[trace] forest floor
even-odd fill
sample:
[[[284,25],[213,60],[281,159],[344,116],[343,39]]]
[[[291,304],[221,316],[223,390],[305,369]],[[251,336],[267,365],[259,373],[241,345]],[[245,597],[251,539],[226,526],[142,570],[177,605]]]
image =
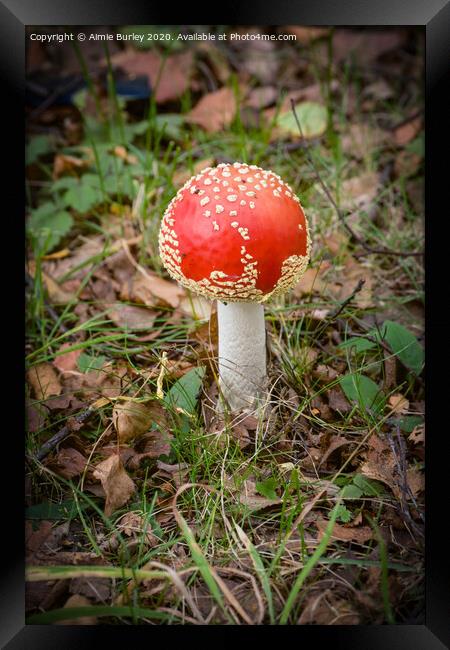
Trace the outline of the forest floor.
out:
[[[55,50],[35,42],[28,52],[27,239],[27,395],[26,478],[27,617],[28,623],[111,624],[339,624],[424,623],[424,363],[423,38],[419,29],[374,30],[279,27],[274,33],[295,34],[296,41],[196,42],[151,40],[142,46],[92,43]],[[310,266],[296,287],[265,305],[271,394],[269,410],[222,420],[213,412],[217,397],[217,321],[214,303],[190,294],[167,277],[158,254],[158,226],[170,200],[189,177],[207,166],[238,160],[277,172],[298,194],[309,223],[313,242]],[[56,78],[47,102],[32,93]],[[303,128],[300,135],[290,102]]]

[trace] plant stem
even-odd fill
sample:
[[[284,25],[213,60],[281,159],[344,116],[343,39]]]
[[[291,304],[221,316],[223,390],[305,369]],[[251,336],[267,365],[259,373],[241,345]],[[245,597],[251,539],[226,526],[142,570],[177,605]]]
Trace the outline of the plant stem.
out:
[[[266,374],[266,340],[264,316],[264,309],[261,304],[240,302],[223,303],[218,301],[219,372],[221,390],[224,398],[232,411],[244,409],[251,409],[255,407],[257,401],[262,395]]]

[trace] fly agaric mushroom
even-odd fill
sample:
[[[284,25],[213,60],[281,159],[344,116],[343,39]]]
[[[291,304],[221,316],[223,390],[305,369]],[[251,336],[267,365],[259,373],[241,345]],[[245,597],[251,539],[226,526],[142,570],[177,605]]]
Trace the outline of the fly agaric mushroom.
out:
[[[307,222],[298,198],[291,189],[278,175],[255,166],[237,162],[207,168],[187,181],[169,204],[162,220],[159,237],[160,256],[170,276],[195,293],[218,300],[219,380],[222,394],[232,411],[254,408],[263,395],[266,381],[266,342],[263,303],[273,296],[283,293],[296,284],[306,269],[309,259],[311,245]]]

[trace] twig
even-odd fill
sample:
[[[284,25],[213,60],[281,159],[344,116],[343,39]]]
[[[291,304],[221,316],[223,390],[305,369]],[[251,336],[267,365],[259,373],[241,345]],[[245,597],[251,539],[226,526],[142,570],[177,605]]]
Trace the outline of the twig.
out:
[[[84,423],[92,413],[94,413],[96,409],[90,406],[72,419],[72,423],[67,424],[44,444],[35,455],[36,459],[41,461],[63,440],[71,434],[76,429],[73,425],[73,419],[76,425],[80,425]]]
[[[360,238],[348,224],[343,213],[337,204],[329,189],[324,182],[312,157],[310,154],[308,147],[305,147],[305,153],[325,194],[333,206],[340,221],[352,238],[364,248],[367,254],[393,255],[398,256],[423,256],[423,252],[404,252],[394,251],[386,248],[374,249],[366,244],[364,240]],[[303,131],[297,115],[296,113],[294,100],[291,97],[291,106],[296,123],[302,138],[304,138]]]
[[[361,290],[365,283],[365,279],[360,278],[356,286],[351,294],[343,301],[335,312],[328,316],[328,321],[334,321],[337,317],[343,310],[353,299],[357,293]]]

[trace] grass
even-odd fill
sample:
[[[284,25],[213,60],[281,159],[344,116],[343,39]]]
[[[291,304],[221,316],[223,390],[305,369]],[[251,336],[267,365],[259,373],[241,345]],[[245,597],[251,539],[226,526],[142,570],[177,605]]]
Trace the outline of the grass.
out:
[[[422,596],[408,575],[422,557],[412,541],[385,541],[391,514],[403,517],[408,531],[413,503],[399,503],[384,482],[367,479],[374,492],[347,499],[342,491],[359,475],[371,434],[383,439],[402,423],[387,401],[398,392],[417,405],[423,398],[423,383],[382,340],[365,350],[338,345],[356,334],[362,337],[373,329],[375,317],[396,321],[420,337],[423,323],[408,306],[423,305],[423,268],[420,257],[354,256],[360,249],[344,234],[337,215],[320,188],[302,147],[289,151],[283,141],[271,142],[271,124],[245,127],[238,113],[227,131],[211,135],[194,125],[173,126],[176,137],[168,137],[153,95],[141,122],[131,121],[115,91],[113,74],[108,54],[108,97],[94,97],[104,121],[84,115],[85,140],[78,146],[57,147],[59,153],[83,156],[83,146],[91,147],[94,161],[82,172],[97,176],[99,196],[92,190],[92,205],[77,211],[50,173],[53,153],[41,156],[36,163],[43,180],[29,182],[30,212],[46,201],[71,212],[73,224],[50,250],[41,232],[29,230],[29,258],[35,262],[27,293],[27,367],[56,361],[61,355],[76,351],[107,360],[105,375],[119,377],[118,364],[124,363],[128,373],[115,393],[140,399],[174,391],[192,400],[194,409],[179,413],[177,401],[161,400],[173,438],[169,455],[162,462],[184,468],[177,479],[165,473],[150,458],[132,474],[137,489],[131,501],[106,517],[102,498],[85,492],[87,473],[70,481],[33,457],[42,444],[74,416],[66,409],[48,414],[42,427],[27,432],[27,477],[31,485],[28,505],[73,503],[67,552],[93,553],[100,566],[58,566],[28,567],[29,581],[107,578],[112,590],[107,601],[69,610],[57,606],[46,612],[31,611],[27,622],[41,624],[87,616],[106,617],[108,622],[212,624],[229,623],[296,624],[319,590],[333,589],[335,616],[363,623],[402,622],[402,597],[420,603]],[[327,261],[329,270],[317,276],[321,290],[279,297],[265,307],[270,353],[271,407],[251,431],[250,444],[242,448],[235,439],[239,419],[219,425],[220,437],[204,418],[214,377],[207,354],[194,334],[204,324],[185,313],[172,320],[173,309],[157,309],[156,321],[144,332],[151,340],[117,325],[90,290],[118,250],[117,239],[136,236],[133,255],[137,263],[164,276],[156,245],[161,215],[176,189],[175,175],[206,159],[244,161],[274,170],[298,190],[314,237],[312,269]],[[348,116],[348,92],[373,80],[371,71],[325,65],[311,53],[311,69],[324,90],[330,120],[326,134],[308,149],[337,202],[342,202],[345,181],[390,165],[393,151],[384,145],[367,150],[359,160],[343,141],[352,123],[368,120],[360,105]],[[378,207],[375,221],[361,210],[351,224],[358,236],[371,246],[411,252],[422,248],[422,221],[411,205],[406,186],[412,180],[401,176],[384,182],[372,202]],[[84,240],[94,236],[100,239],[101,250],[64,271],[56,280],[60,289],[81,276],[81,282],[66,302],[52,301],[46,276],[53,267],[48,254],[68,247],[75,252]],[[77,433],[76,448],[90,454],[91,466],[100,462],[103,438],[113,440],[111,418],[117,394],[113,393]],[[359,271],[374,279],[370,306],[360,306],[356,299],[345,306],[337,319],[326,320],[346,300],[335,289],[336,277],[345,285],[345,263],[356,258]],[[175,377],[157,378],[164,353],[206,368],[199,399]],[[330,409],[332,391],[340,389],[345,374],[375,382],[384,400],[378,410],[362,384],[355,400],[347,395],[348,409]],[[278,503],[254,510],[241,497],[254,485],[273,478]],[[364,542],[334,538],[335,523],[350,530],[349,520],[355,529],[369,525],[374,533]],[[394,121],[405,113],[396,96],[378,109]],[[86,404],[102,395],[101,382],[78,388]],[[129,535],[120,527],[123,516],[134,512],[140,523]],[[344,437],[347,443],[322,462],[333,436]],[[179,103],[181,116],[195,104],[196,97],[188,90]],[[119,145],[135,158],[130,164],[110,152]],[[340,93],[330,92],[331,75],[342,73]],[[390,359],[397,364],[397,378],[386,387]],[[48,408],[48,401],[28,393],[31,406]],[[95,92],[88,68],[82,64],[88,87]],[[322,519],[326,525],[320,538],[318,524]],[[85,107],[89,94],[77,98]],[[237,91],[237,77],[228,82]]]

